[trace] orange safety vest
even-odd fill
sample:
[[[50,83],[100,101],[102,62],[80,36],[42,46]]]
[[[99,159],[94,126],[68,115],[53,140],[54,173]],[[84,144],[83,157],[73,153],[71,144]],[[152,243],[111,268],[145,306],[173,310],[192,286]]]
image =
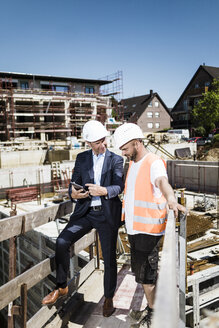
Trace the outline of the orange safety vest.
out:
[[[153,186],[150,181],[150,171],[151,165],[155,160],[160,159],[158,156],[152,153],[149,153],[144,160],[141,165],[138,172],[135,185],[134,200],[134,208],[133,229],[138,231],[147,233],[152,234],[158,234],[162,233],[165,229],[166,225],[166,217],[167,213],[166,206],[166,200],[163,195],[159,199],[153,195]],[[125,184],[124,195],[122,207],[122,220],[125,221],[125,198],[127,186],[127,180],[130,170],[130,168],[133,162],[130,162]],[[165,165],[166,166],[165,160],[163,161]]]

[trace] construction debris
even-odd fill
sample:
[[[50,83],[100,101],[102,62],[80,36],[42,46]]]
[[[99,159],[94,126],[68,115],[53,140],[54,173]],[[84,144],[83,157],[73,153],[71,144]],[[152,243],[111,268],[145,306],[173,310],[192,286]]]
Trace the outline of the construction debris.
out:
[[[202,236],[206,233],[206,231],[212,228],[213,228],[213,220],[211,217],[207,217],[203,215],[191,213],[187,216],[187,241],[189,241],[193,240]]]

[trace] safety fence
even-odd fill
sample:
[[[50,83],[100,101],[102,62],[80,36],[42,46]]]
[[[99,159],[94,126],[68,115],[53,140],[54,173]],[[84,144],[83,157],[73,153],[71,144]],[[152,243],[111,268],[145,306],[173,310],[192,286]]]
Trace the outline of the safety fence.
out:
[[[15,244],[13,243],[13,239],[22,234],[44,224],[63,217],[72,212],[72,201],[67,201],[59,204],[55,204],[49,207],[43,208],[37,211],[25,214],[18,215],[0,220],[0,242],[9,239],[11,247],[12,253],[9,252],[9,267],[13,265],[14,277],[11,276],[9,281],[0,287],[0,311],[8,305],[8,327],[13,327],[13,319],[14,315],[19,315],[22,328],[38,328],[43,326],[61,307],[62,303],[58,302],[56,306],[48,307],[43,307],[33,316],[27,320],[27,305],[28,307],[27,291],[48,276],[55,270],[55,266],[54,255],[40,262],[26,271],[15,277],[16,267],[16,260],[14,264],[13,262],[16,251]],[[72,247],[71,252],[72,256],[77,255],[83,250],[89,247],[90,253],[90,257],[88,263],[78,272],[76,276],[71,279],[68,284],[69,290],[69,296],[71,296],[95,269],[99,267],[99,255],[96,230],[94,229],[75,243]],[[20,297],[20,305],[14,305],[13,301]],[[96,244],[96,256],[94,257],[93,249]]]

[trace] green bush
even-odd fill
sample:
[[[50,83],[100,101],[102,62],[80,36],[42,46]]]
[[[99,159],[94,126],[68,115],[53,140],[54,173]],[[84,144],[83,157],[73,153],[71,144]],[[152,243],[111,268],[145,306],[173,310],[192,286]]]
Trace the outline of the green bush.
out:
[[[206,135],[206,131],[204,127],[202,126],[200,126],[196,128],[195,131],[195,135],[198,136],[202,137]]]
[[[219,143],[219,134],[215,134],[213,138],[213,143],[217,143],[215,142]]]

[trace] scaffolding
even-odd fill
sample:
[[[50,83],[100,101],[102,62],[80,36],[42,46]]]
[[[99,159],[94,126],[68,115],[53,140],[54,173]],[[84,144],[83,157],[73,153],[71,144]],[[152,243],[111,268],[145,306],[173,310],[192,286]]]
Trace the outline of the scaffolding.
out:
[[[117,72],[106,76],[102,79],[107,80],[112,82],[110,84],[106,84],[101,87],[101,93],[102,95],[111,97],[112,103],[112,107],[114,114],[113,114],[117,121],[124,121],[124,111],[122,99],[123,99],[123,72],[119,69]]]
[[[104,123],[111,114],[111,102],[109,96],[93,93],[94,87],[91,93],[85,93],[85,84],[81,83],[81,92],[75,92],[75,85],[70,82],[65,91],[57,91],[53,85],[52,81],[47,85],[41,85],[42,89],[34,88],[34,83],[29,82],[29,88],[19,89],[17,84],[12,82],[12,78],[0,79],[0,140],[5,141],[10,141],[19,137],[33,139],[39,139],[45,141],[59,139],[64,140],[68,137],[74,136],[80,139],[83,125],[88,119],[96,119]]]

